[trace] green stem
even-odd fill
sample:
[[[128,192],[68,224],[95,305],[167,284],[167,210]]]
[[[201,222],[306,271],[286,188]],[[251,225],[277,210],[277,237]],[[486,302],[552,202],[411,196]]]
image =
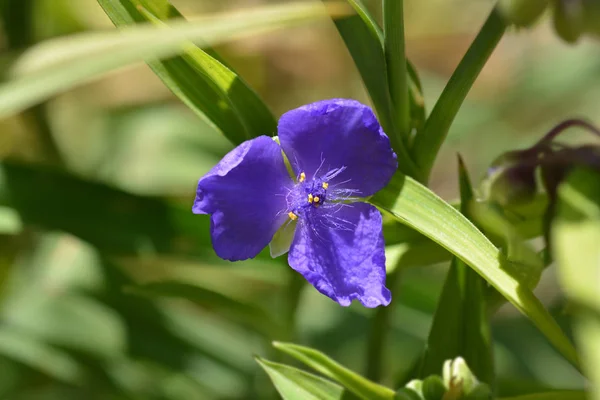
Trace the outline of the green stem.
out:
[[[394,299],[388,306],[377,308],[372,320],[368,341],[366,368],[365,377],[375,382],[381,382],[385,364],[385,355],[387,341],[391,325],[392,318],[398,299]],[[397,295],[400,281],[400,264],[387,277],[387,284],[393,295]]]
[[[422,131],[416,136],[412,151],[415,160],[425,177],[428,177],[439,150],[447,135],[450,127],[466,96],[485,64],[506,30],[506,25],[498,10],[494,9],[468,50],[450,79],[437,102]]]
[[[410,132],[410,115],[407,70],[405,51],[404,23],[403,14],[403,0],[384,0],[383,5],[384,27],[384,49],[389,83],[389,87],[393,108],[392,113],[396,126],[397,130],[396,134],[401,135],[397,140],[406,142]]]
[[[285,337],[278,340],[283,340],[289,342],[293,342],[295,338],[296,319],[298,306],[299,304],[302,290],[306,281],[304,279],[299,273],[289,268],[290,273],[289,280],[286,289],[285,297],[284,322],[284,333]]]

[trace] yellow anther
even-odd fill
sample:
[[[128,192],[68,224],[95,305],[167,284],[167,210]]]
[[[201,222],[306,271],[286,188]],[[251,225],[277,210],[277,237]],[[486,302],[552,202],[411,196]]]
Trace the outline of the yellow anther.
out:
[[[304,182],[306,178],[306,176],[304,172],[301,172],[299,179],[299,182]]]
[[[288,215],[291,220],[295,220],[297,219],[297,215],[292,212],[289,212]]]
[[[323,189],[328,189],[329,184],[327,182],[323,182],[322,185]]]
[[[319,203],[320,199],[318,196],[315,196],[313,199],[314,203]]]
[[[308,194],[308,202],[311,203],[313,202],[313,196],[312,194]]]

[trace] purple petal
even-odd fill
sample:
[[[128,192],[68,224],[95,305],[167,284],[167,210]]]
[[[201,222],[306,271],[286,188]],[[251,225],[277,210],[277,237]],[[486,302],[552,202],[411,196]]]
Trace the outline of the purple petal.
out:
[[[384,240],[382,232],[382,216],[376,208],[366,203],[354,203],[343,207],[333,214],[328,211],[315,212],[305,219],[298,219],[298,225],[288,258],[290,266],[304,276],[317,290],[336,301],[343,306],[349,306],[353,299],[357,299],[366,307],[372,308],[381,305],[388,305],[391,300],[391,293],[385,286],[386,273],[385,266]]]
[[[318,169],[317,178],[335,169],[344,167],[346,168],[330,182],[341,188],[355,190],[356,196],[369,196],[381,189],[389,182],[397,167],[396,155],[391,148],[389,139],[383,131],[370,108],[354,100],[334,99],[326,100],[303,106],[285,113],[279,120],[278,133],[282,148],[288,157],[296,174],[305,172],[307,179],[312,179]]]
[[[208,173],[200,179],[192,211],[197,214],[211,214],[211,234],[213,246],[218,256],[231,261],[253,258],[269,243],[277,230],[288,218],[285,212],[287,205],[285,196],[293,184],[283,160],[280,146],[267,136],[262,136],[243,143],[229,153]]]

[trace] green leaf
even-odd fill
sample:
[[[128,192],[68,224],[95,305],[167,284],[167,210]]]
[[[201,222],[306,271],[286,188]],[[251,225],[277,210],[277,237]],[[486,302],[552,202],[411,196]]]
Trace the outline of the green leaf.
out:
[[[554,392],[540,393],[530,394],[521,396],[509,397],[504,397],[498,400],[585,400],[589,399],[588,394],[582,391],[552,391]]]
[[[288,343],[274,342],[273,346],[293,357],[326,376],[336,381],[359,397],[366,400],[388,400],[394,398],[394,391],[386,387],[377,384],[368,380],[354,372],[349,370],[328,357],[324,354],[316,350],[306,347]]]
[[[67,354],[44,343],[36,339],[27,333],[4,326],[0,330],[0,354],[44,373],[52,377],[75,385],[82,378],[80,368],[76,361]]]
[[[405,54],[404,25],[404,4],[403,0],[383,0],[383,6],[384,28],[384,48],[389,84],[389,90],[391,95],[393,112],[397,129],[396,134],[400,136],[395,140],[408,142],[410,131],[411,121],[409,95],[409,78],[407,68],[407,62]]]
[[[556,322],[529,288],[507,270],[505,257],[474,225],[459,212],[428,189],[414,180],[398,173],[386,188],[371,198],[370,202],[399,221],[422,233],[449,251],[472,268],[490,284],[494,287],[521,312],[529,318],[566,359],[576,366],[578,365],[577,353]]]
[[[576,306],[575,333],[581,349],[583,368],[592,383],[593,398],[600,397],[600,331],[600,297],[597,292],[600,279],[600,190],[599,184],[600,174],[584,169],[577,169],[558,188],[558,201],[556,215],[551,228],[552,246],[557,261],[560,281],[568,297]]]
[[[16,234],[21,232],[22,228],[22,222],[17,212],[13,209],[9,207],[0,206],[0,233],[5,235],[10,234]]]
[[[325,9],[318,4],[304,3],[292,3],[280,5],[268,6],[239,13],[228,13],[216,16],[205,17],[195,22],[178,22],[171,24],[169,29],[161,29],[150,24],[128,28],[118,32],[97,32],[74,35],[45,42],[29,50],[21,61],[20,68],[22,75],[0,86],[0,118],[9,116],[47,99],[50,97],[107,72],[139,61],[169,57],[181,52],[190,41],[200,42],[204,45],[210,45],[258,33],[265,33],[276,29],[314,20],[325,15]],[[346,9],[334,4],[328,10],[334,14],[344,13]],[[233,83],[229,90],[234,90]]]
[[[266,371],[277,390],[284,400],[342,400],[343,388],[332,382],[317,376],[295,368],[286,365],[268,361],[256,356],[256,360],[262,368]]]
[[[114,311],[94,299],[74,294],[65,294],[58,296],[50,297],[46,295],[47,291],[38,285],[25,288],[18,295],[6,300],[6,307],[3,313],[4,320],[12,326],[28,332],[49,343],[88,354],[102,359],[109,360],[121,356],[126,348],[126,339],[125,324]]]
[[[207,119],[228,138],[234,143],[238,144],[245,140],[264,134],[270,134],[276,131],[276,122],[272,114],[256,93],[209,48],[205,50],[190,44],[182,55],[162,61],[149,61],[148,64],[163,81],[168,88],[197,114]],[[144,21],[148,21],[161,26],[163,21],[172,18],[180,18],[181,14],[166,0],[97,0],[116,26],[120,27]]]
[[[439,373],[447,359],[453,359],[460,356],[464,358],[475,375],[484,382],[492,386],[494,385],[494,371],[490,329],[488,318],[485,290],[486,285],[479,275],[458,258],[454,257],[450,266],[434,317],[428,339],[420,375],[423,379],[427,376]],[[464,164],[459,156],[459,176],[461,199],[461,213],[469,218],[469,207],[474,198],[473,190]]]
[[[182,240],[197,244],[210,244],[208,220],[203,218],[189,218],[189,207],[184,210],[167,203],[158,198],[133,195],[100,183],[93,182],[65,173],[24,164],[5,162],[0,165],[0,203],[16,210],[24,223],[68,232],[92,243],[100,249],[114,253],[136,253],[146,249],[162,252],[173,249],[173,240],[177,237]],[[45,200],[42,208],[39,203],[40,198]]]
[[[428,177],[439,150],[445,139],[452,123],[469,91],[495,47],[503,35],[506,28],[505,22],[499,12],[494,9],[479,33],[448,82],[425,124],[423,130],[417,134],[411,152],[424,177]]]
[[[370,97],[384,131],[388,133],[394,149],[397,153],[400,170],[412,176],[419,176],[419,172],[403,142],[397,140],[400,136],[396,135],[397,129],[393,115],[392,100],[390,96],[386,62],[383,44],[383,34],[360,0],[348,0],[349,4],[353,7],[357,14],[352,16],[335,20],[335,24],[355,63]]]
[[[165,297],[182,298],[190,301],[206,309],[214,311],[221,315],[225,316],[242,323],[263,334],[268,337],[272,337],[277,334],[278,328],[274,321],[261,309],[256,306],[243,301],[209,289],[198,286],[176,281],[164,281],[135,286],[127,287],[126,292],[132,294],[150,297]]]

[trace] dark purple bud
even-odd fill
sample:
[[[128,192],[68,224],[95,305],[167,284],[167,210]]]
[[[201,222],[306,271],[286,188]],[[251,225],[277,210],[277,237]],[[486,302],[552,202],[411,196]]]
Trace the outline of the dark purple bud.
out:
[[[489,192],[491,200],[495,201],[501,205],[506,206],[517,205],[526,203],[532,200],[535,196],[537,189],[535,174],[536,167],[529,165],[522,166],[518,165],[503,169],[497,173],[490,183]]]
[[[535,175],[538,159],[538,150],[535,148],[525,150],[508,152],[502,155],[494,161],[488,171],[484,184],[487,190],[489,198],[493,201],[505,206],[517,205],[526,203],[534,197],[537,191]]]
[[[574,167],[586,167],[600,172],[600,146],[590,145],[585,145],[577,147],[567,147],[554,152],[545,156],[540,162],[542,183],[550,198],[555,200],[556,192],[558,186],[570,171]]]

